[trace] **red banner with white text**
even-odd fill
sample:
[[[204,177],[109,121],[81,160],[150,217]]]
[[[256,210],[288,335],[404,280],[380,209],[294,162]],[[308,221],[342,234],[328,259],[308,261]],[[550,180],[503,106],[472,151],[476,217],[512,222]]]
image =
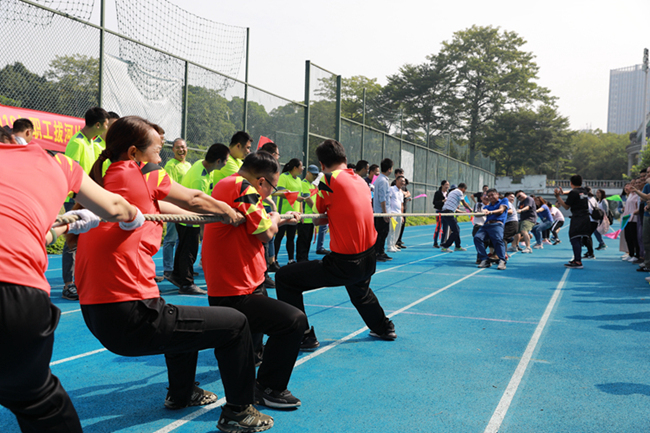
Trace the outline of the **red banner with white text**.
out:
[[[71,137],[85,126],[85,120],[80,118],[73,117],[17,107],[7,106],[0,104],[0,127],[5,126],[12,127],[15,120],[21,118],[28,118],[34,125],[34,138],[30,144],[37,144],[45,149],[55,151],[64,152],[67,144]]]

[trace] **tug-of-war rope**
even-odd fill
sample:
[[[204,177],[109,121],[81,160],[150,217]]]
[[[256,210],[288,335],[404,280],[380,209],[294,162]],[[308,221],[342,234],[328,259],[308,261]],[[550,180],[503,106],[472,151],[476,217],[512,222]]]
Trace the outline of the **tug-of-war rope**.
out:
[[[145,221],[185,223],[207,223],[222,222],[225,218],[220,215],[192,215],[170,214],[144,214]],[[443,216],[447,217],[454,216],[485,216],[485,213],[437,213],[375,213],[373,217],[418,217]],[[57,217],[52,227],[55,227],[73,223],[80,218],[76,215],[63,216],[62,215]],[[301,214],[301,219],[307,218],[318,219],[327,218],[327,214]],[[281,219],[291,219],[291,215],[281,215]]]

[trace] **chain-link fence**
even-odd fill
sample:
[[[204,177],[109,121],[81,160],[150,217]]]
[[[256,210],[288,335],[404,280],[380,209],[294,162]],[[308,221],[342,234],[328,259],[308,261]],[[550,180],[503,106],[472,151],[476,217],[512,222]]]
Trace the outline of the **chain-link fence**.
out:
[[[211,144],[228,142],[237,130],[247,130],[254,138],[254,148],[262,135],[278,144],[282,163],[296,157],[316,165],[315,147],[324,139],[335,138],[344,144],[350,163],[362,159],[378,164],[384,158],[391,158],[396,166],[404,169],[414,195],[427,194],[429,199],[412,202],[412,211],[430,211],[432,194],[443,179],[455,183],[466,182],[471,191],[479,190],[482,184],[494,184],[494,162],[479,153],[470,157],[468,147],[458,145],[447,132],[434,137],[424,126],[404,122],[400,113],[384,108],[381,101],[367,101],[373,115],[360,122],[341,118],[341,76],[308,62],[306,70],[307,100],[300,103],[267,92],[238,79],[246,48],[247,30],[212,22],[187,14],[165,0],[101,0],[101,10],[113,6],[120,33],[112,31],[91,15],[97,10],[94,0],[39,0],[0,0],[0,38],[10,42],[19,34],[21,43],[8,43],[0,45],[0,104],[80,117],[92,106],[98,105],[122,115],[140,115],[164,127],[167,144],[161,154],[164,163],[172,157],[171,142],[178,137],[185,138],[189,147],[188,160],[194,163]],[[173,11],[188,31],[177,35],[167,33],[165,22]],[[214,34],[221,34],[219,42],[206,43]],[[134,16],[147,17],[146,21],[132,20]],[[206,46],[196,51],[197,44]]]

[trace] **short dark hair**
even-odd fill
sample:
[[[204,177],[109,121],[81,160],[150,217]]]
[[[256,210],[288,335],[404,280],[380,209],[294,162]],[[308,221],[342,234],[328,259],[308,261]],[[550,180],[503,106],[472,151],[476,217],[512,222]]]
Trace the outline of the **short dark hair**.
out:
[[[383,173],[389,170],[393,167],[393,162],[391,159],[387,158],[386,158],[382,160],[380,164],[380,169],[382,173]]]
[[[113,111],[109,111],[108,114],[108,119],[118,119],[121,117],[117,113]]]
[[[506,192],[502,194],[504,195],[502,196],[506,197],[512,194],[513,196],[514,194],[516,198],[516,194],[512,192]]]
[[[316,149],[316,154],[319,161],[326,167],[331,167],[340,164],[347,163],[347,157],[343,146],[340,142],[330,139],[322,142]]]
[[[218,160],[225,161],[229,154],[229,147],[221,143],[215,143],[209,148],[204,159],[209,163],[213,163]]]
[[[449,182],[446,180],[442,180],[441,183],[441,187],[445,185],[445,184]]]
[[[99,107],[92,107],[87,110],[84,117],[85,119],[85,125],[89,127],[93,126],[97,123],[102,123],[109,118],[109,114],[103,108]]]
[[[356,163],[355,170],[356,171],[360,171],[367,167],[368,167],[368,161],[364,160],[360,160]]]
[[[11,144],[14,140],[7,127],[0,127],[0,143]]]
[[[571,176],[570,181],[570,183],[576,186],[582,186],[582,180],[583,180],[581,175],[576,175],[578,174]]]
[[[516,190],[514,194],[516,198],[517,197],[519,193],[523,193],[523,190],[517,190],[517,192]]]
[[[30,130],[28,129],[34,130],[34,126],[31,120],[30,120],[26,118],[20,118],[16,120],[15,120],[12,127],[13,131],[14,134],[24,132],[22,131]]]
[[[457,187],[459,189],[463,188],[467,188],[467,185],[464,183],[459,183]]]
[[[395,178],[395,182],[396,182],[400,179],[405,179],[405,183],[406,182],[406,178],[402,175],[400,175]]]
[[[375,170],[377,168],[378,168],[380,167],[376,164],[371,164],[369,168],[369,172],[371,172]]]
[[[279,166],[276,159],[272,155],[267,152],[254,152],[246,156],[240,169],[241,170],[252,174],[256,176],[263,176],[272,175],[279,172]]]
[[[486,194],[491,194],[489,193],[493,192],[498,194],[498,192],[496,188],[492,188],[488,189],[485,193]]]
[[[266,152],[270,153],[268,154],[272,154],[274,153],[278,150],[278,146],[273,142],[268,142],[261,146],[261,147],[259,150]]]
[[[238,131],[232,136],[230,144],[231,147],[235,145],[240,144],[244,147],[249,141],[253,141],[250,135],[244,131]]]
[[[394,170],[394,174],[397,176],[403,174],[404,174],[404,169],[400,168],[398,168]]]
[[[352,163],[348,163],[347,166],[348,169],[351,169],[356,170],[356,164]]]

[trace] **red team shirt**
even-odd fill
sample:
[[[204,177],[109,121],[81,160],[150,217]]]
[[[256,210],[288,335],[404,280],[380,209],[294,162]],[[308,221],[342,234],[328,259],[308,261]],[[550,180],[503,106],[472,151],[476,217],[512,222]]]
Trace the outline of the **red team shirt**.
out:
[[[163,227],[162,222],[146,221],[143,226],[132,231],[125,231],[120,228],[118,223],[102,223],[96,228],[79,236],[75,269],[75,280],[78,288],[79,300],[82,305],[111,303],[156,298],[160,296],[155,279],[155,266],[152,257],[159,250]],[[134,161],[119,161],[111,164],[104,177],[104,189],[122,196],[144,214],[160,214],[158,202],[167,196],[171,188],[172,182],[169,176],[159,165],[147,164],[141,167]]]
[[[218,297],[248,295],[264,282],[266,266],[263,243],[254,235],[267,231],[272,223],[264,208],[261,198],[256,189],[244,178],[235,173],[218,182],[214,187],[212,197],[227,204],[247,217],[245,222],[236,227],[220,223],[209,224],[205,226],[202,256],[206,265],[204,270],[209,296]]]
[[[53,157],[48,154],[38,145],[13,145],[0,143],[3,160],[3,164],[0,170],[0,242],[0,282],[37,288],[50,294],[50,287],[44,275],[48,264],[45,242],[45,237],[58,214],[64,201],[68,195],[78,192],[83,178],[83,171],[77,163],[60,153]],[[33,170],[34,175],[26,175],[25,169]]]
[[[374,225],[373,209],[370,205],[370,191],[365,181],[360,177],[356,175],[353,169],[344,169],[325,174],[322,178],[318,186],[319,191],[316,200],[316,208],[319,213],[327,213],[330,227],[330,250],[336,253],[352,255],[362,253],[375,245],[377,234]]]

